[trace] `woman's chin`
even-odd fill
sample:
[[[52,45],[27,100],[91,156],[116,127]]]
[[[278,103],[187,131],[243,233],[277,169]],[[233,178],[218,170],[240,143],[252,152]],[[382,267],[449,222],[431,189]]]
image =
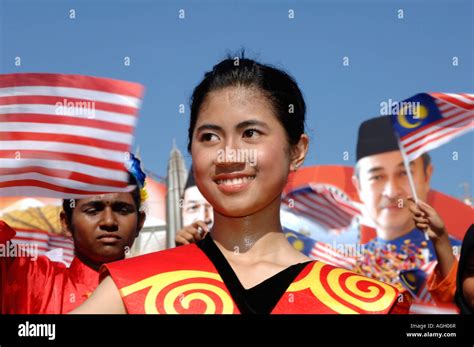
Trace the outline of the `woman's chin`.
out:
[[[215,211],[222,215],[226,217],[235,218],[240,218],[248,216],[254,214],[257,209],[248,208],[244,208],[245,205],[239,204],[225,204],[227,205],[218,204],[220,205],[215,207]]]

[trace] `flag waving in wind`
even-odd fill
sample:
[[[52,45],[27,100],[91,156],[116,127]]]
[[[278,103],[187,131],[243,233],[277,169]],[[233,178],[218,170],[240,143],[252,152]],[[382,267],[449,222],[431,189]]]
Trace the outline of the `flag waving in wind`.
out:
[[[402,150],[410,162],[422,154],[430,150],[438,147],[474,129],[474,94],[470,94],[462,93],[458,94],[440,93],[422,93],[414,96],[397,104],[393,107],[391,119],[395,131],[399,137]]]
[[[347,198],[343,192],[334,187],[322,184],[311,183],[306,185],[298,187],[288,192],[282,199],[282,203],[290,211],[300,218],[306,218],[321,226],[326,230],[338,231],[343,230],[351,225],[353,218],[361,213],[358,207],[352,201]]]
[[[144,88],[139,84],[122,81],[77,75],[28,73],[0,75],[0,196],[45,196],[63,198],[81,197],[111,192],[126,191],[128,184],[128,174],[124,165],[133,140],[133,134]]]

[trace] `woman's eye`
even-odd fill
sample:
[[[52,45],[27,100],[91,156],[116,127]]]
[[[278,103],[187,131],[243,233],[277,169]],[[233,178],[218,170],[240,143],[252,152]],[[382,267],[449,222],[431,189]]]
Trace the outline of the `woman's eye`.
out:
[[[92,209],[88,209],[84,211],[86,214],[91,215],[97,214],[98,210],[97,212],[97,209],[91,208]]]
[[[218,138],[216,134],[210,133],[205,133],[201,135],[200,140],[201,141],[205,142],[208,141],[214,141],[218,140]]]
[[[256,137],[257,137],[262,134],[261,133],[259,130],[255,129],[248,129],[244,131],[243,135],[245,135],[242,137],[251,137],[249,138]]]

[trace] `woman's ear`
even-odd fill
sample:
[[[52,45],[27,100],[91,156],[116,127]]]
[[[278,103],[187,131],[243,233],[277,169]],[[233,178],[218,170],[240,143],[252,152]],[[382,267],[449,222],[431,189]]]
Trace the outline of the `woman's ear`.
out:
[[[307,134],[302,134],[297,144],[293,145],[291,149],[291,163],[290,168],[292,171],[296,171],[303,163],[305,159],[308,150],[309,144],[309,139]]]
[[[66,215],[65,211],[61,211],[60,214],[60,223],[62,231],[62,233],[68,237],[72,237],[73,235],[72,229]]]

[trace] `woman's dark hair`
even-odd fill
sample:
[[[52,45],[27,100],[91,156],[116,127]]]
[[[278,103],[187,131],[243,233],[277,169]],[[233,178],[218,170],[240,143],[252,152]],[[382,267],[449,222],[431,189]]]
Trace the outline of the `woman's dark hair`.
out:
[[[240,57],[228,57],[213,67],[213,69],[205,74],[204,78],[194,90],[191,99],[191,114],[190,125],[188,131],[188,151],[191,152],[192,138],[200,109],[208,93],[228,87],[246,87],[260,91],[269,100],[273,107],[278,119],[287,133],[287,139],[290,145],[296,145],[305,130],[305,117],[306,107],[303,95],[296,82],[290,75],[283,71],[271,66],[259,63],[255,61],[244,57],[244,52],[242,52]]]
[[[474,256],[474,224],[471,224],[464,237],[462,244],[461,252],[459,260],[458,267],[456,282],[456,286],[455,301],[460,310],[460,313],[465,314],[474,314],[474,307],[471,307],[469,302],[465,299],[463,291],[463,283],[465,279],[466,273],[470,275],[467,270],[469,262],[470,257]]]
[[[137,212],[140,210],[141,204],[140,188],[139,187],[136,180],[133,175],[129,174],[128,184],[132,185],[136,186],[134,190],[130,192],[134,201],[136,206]],[[76,199],[63,199],[62,208],[66,215],[67,222],[71,227],[72,225],[72,218],[73,210],[75,205]]]

